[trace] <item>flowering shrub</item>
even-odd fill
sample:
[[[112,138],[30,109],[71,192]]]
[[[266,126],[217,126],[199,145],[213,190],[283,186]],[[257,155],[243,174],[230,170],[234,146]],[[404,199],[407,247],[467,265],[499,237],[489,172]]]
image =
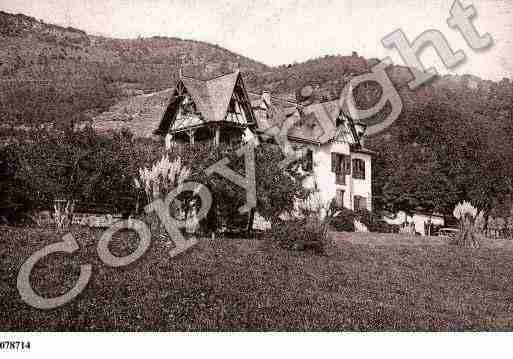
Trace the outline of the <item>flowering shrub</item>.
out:
[[[143,189],[147,197],[148,203],[155,199],[163,197],[172,191],[178,186],[183,183],[186,178],[190,176],[191,170],[183,165],[181,157],[178,156],[174,161],[170,161],[168,153],[166,154],[150,168],[140,168],[138,177],[134,178],[134,184],[137,189]]]
[[[183,165],[181,157],[177,156],[172,162],[169,158],[169,154],[165,153],[151,168],[144,167],[139,169],[138,177],[134,177],[134,185],[137,190],[142,190],[146,197],[146,205],[157,199],[162,199],[184,182],[186,178],[190,176],[191,170]],[[166,236],[163,226],[157,218],[156,213],[147,217],[153,230],[159,231],[162,236]],[[176,218],[180,217],[182,213],[182,206],[177,204],[177,202],[173,202],[172,210],[172,215]],[[185,214],[189,222],[195,220],[191,214],[193,212],[186,211]],[[136,212],[139,210],[139,201],[137,201]],[[190,207],[188,203],[186,208]]]

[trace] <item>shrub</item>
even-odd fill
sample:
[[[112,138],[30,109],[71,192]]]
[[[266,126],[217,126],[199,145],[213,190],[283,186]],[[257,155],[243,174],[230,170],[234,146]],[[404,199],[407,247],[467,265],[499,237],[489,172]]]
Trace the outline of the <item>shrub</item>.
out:
[[[297,218],[285,221],[276,222],[272,229],[273,240],[277,241],[279,245],[285,248],[295,250],[312,250],[318,253],[325,254],[330,244],[331,239],[328,232],[328,226],[326,222],[318,219],[316,216],[310,216],[303,218]]]
[[[5,157],[16,166],[17,170],[13,179],[2,184],[1,192],[11,194],[12,202],[22,204],[26,213],[41,209],[52,210],[55,199],[75,201],[77,211],[95,210],[99,207],[110,212],[121,212],[126,215],[137,211],[137,203],[141,202],[138,210],[142,209],[144,194],[136,188],[134,178],[139,177],[139,169],[152,166],[165,155],[166,161],[171,163],[181,157],[183,166],[192,169],[188,179],[203,184],[210,189],[214,199],[208,220],[202,221],[203,231],[210,232],[223,227],[240,231],[251,228],[251,215],[239,213],[238,209],[246,203],[246,190],[217,174],[207,176],[204,170],[226,156],[230,160],[228,167],[244,175],[244,156],[237,156],[235,148],[221,146],[216,148],[202,144],[164,148],[163,144],[153,141],[134,139],[127,131],[115,132],[99,136],[89,126],[79,131],[65,131],[45,129],[30,132],[24,140],[0,148],[0,159]],[[284,158],[279,146],[265,144],[257,147],[255,153],[257,206],[255,210],[268,220],[272,221],[282,213],[290,213],[293,209],[296,198],[301,198],[304,192],[299,175],[292,170],[283,170],[277,165]],[[167,191],[164,184],[160,190]]]
[[[385,222],[382,218],[382,216],[374,212],[371,212],[367,210],[360,210],[355,213],[356,219],[366,226],[370,232],[385,233],[398,233],[401,226],[395,225],[391,225]]]
[[[4,182],[2,191],[11,193],[14,201],[22,205],[26,212],[41,209],[52,209],[55,199],[63,199],[77,202],[77,207],[81,210],[88,210],[96,204],[100,204],[109,210],[132,211],[136,196],[132,183],[139,162],[146,162],[146,150],[137,146],[132,139],[120,134],[110,137],[96,135],[90,128],[76,132],[64,133],[57,131],[41,130],[38,137],[16,144],[11,144],[2,148],[0,156],[13,163],[17,170],[12,181]]]
[[[390,224],[382,220],[377,220],[379,221],[374,222],[369,230],[372,232],[383,233],[399,233],[399,231],[401,227],[400,225]]]
[[[372,232],[372,228],[375,222],[376,222],[381,219],[375,214],[367,210],[359,210],[355,212],[356,219],[366,226],[369,230],[370,231]]]
[[[332,246],[331,237],[329,233],[330,222],[333,214],[333,207],[331,202],[328,207],[323,203],[319,195],[319,192],[314,190],[309,192],[299,207],[299,217],[293,217],[288,221],[273,224],[274,239],[279,241],[281,245],[287,248],[295,250],[300,250],[311,249],[318,253],[328,254]]]
[[[348,209],[344,208],[343,209],[337,210],[331,218],[330,221],[330,226],[334,231],[343,232],[355,232],[355,227],[354,222],[356,215],[353,211]]]

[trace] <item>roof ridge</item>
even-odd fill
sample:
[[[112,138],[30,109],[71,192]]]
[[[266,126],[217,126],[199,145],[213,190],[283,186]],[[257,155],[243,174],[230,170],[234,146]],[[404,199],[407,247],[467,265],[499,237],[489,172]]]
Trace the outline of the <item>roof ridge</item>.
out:
[[[240,71],[239,70],[229,73],[221,75],[216,76],[205,81],[208,82],[227,76],[234,75],[239,75],[240,73]]]
[[[231,75],[240,74],[240,71],[238,70],[233,72],[232,72],[215,76],[211,78],[205,80],[199,79],[195,77],[187,75],[182,74],[182,78],[185,78],[194,80],[200,82],[207,83],[214,80],[227,76]]]

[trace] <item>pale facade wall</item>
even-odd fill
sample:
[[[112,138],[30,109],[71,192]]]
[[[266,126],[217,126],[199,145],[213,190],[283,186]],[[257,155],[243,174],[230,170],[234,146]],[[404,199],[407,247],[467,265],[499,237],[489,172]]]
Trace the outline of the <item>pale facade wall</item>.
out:
[[[313,189],[316,182],[322,204],[327,207],[331,200],[335,198],[337,189],[344,189],[344,196],[343,203],[345,208],[354,209],[353,196],[359,195],[367,198],[367,209],[372,210],[372,203],[371,156],[366,154],[350,152],[350,147],[348,143],[334,143],[325,144],[321,146],[312,144],[302,145],[302,148],[313,150],[313,174],[305,179],[303,183],[305,188]],[[345,185],[340,185],[336,184],[336,175],[331,170],[331,153],[334,152],[346,155],[351,155],[351,158],[362,158],[365,162],[365,169],[366,173],[365,180],[353,179],[352,175],[346,175]],[[253,228],[262,230],[270,228],[270,223],[262,218],[256,214],[257,222]],[[305,206],[302,203],[296,202],[296,208]]]
[[[336,197],[336,193],[337,189],[344,190],[343,205],[349,209],[354,209],[353,197],[357,195],[367,198],[367,209],[371,211],[372,205],[371,156],[367,154],[350,152],[350,147],[348,143],[332,142],[319,146],[309,145],[305,146],[313,150],[313,175],[307,178],[304,183],[305,188],[313,188],[316,181],[323,204],[327,204]],[[351,156],[351,159],[356,158],[362,159],[365,163],[365,180],[355,179],[350,175],[346,175],[345,185],[336,184],[336,175],[332,172],[331,165],[331,155],[333,152]]]
[[[361,159],[365,162],[365,179],[352,179],[352,198],[356,195],[362,196],[367,198],[367,208],[370,212],[372,209],[372,171],[371,156],[368,154],[360,153],[356,152],[351,154],[351,160],[356,158]]]

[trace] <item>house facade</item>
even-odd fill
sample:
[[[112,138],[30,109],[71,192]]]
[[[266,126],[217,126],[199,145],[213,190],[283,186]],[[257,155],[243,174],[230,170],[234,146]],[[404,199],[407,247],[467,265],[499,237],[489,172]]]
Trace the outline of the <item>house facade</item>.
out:
[[[355,122],[341,110],[338,101],[314,102],[297,102],[273,97],[268,92],[264,92],[261,96],[250,94],[252,98],[252,107],[258,124],[256,131],[261,134],[267,134],[270,128],[279,128],[286,132],[289,145],[296,151],[302,151],[304,158],[302,168],[309,174],[304,184],[307,188],[317,188],[323,203],[328,204],[333,199],[337,206],[355,210],[365,209],[372,210],[372,158],[373,152],[364,147],[365,126]]]
[[[163,137],[171,137],[175,143],[199,143],[209,142],[215,145],[222,143],[234,145],[242,142],[244,137],[250,133],[264,142],[276,142],[276,130],[282,134],[281,138],[286,138],[286,143],[279,143],[284,149],[302,153],[301,168],[307,175],[304,185],[308,188],[317,188],[322,202],[326,204],[335,199],[337,206],[354,210],[365,209],[372,210],[372,152],[364,148],[365,126],[354,121],[341,110],[337,101],[317,102],[287,100],[272,96],[268,91],[260,94],[251,94],[246,91],[242,77],[238,71],[205,81],[187,77],[180,78],[155,133]]]

